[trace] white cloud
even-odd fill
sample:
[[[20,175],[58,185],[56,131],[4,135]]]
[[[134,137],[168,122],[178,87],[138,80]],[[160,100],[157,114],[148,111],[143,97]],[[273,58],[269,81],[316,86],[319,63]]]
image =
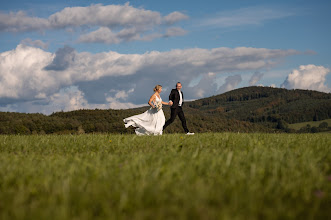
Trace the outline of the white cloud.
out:
[[[22,11],[15,13],[10,12],[9,14],[4,13],[0,13],[0,31],[10,31],[10,32],[43,30],[48,29],[60,29],[85,26],[102,26],[111,28],[122,27],[142,27],[158,25],[162,23],[162,17],[159,12],[147,10],[140,8],[135,8],[127,4],[123,5],[105,5],[98,4],[85,7],[69,7],[65,8],[61,11],[55,13],[46,18],[31,17],[27,15]]]
[[[200,26],[225,28],[242,26],[251,25],[260,25],[270,20],[279,19],[295,15],[287,9],[281,8],[275,8],[259,6],[255,7],[251,7],[245,8],[229,11],[225,11],[211,17],[203,19],[203,20],[197,23]]]
[[[311,64],[309,65],[302,65],[298,68],[300,69],[295,69],[287,76],[286,80],[282,83],[281,87],[283,88],[292,89],[306,89],[320,91],[325,92],[329,92],[331,91],[325,83],[326,81],[326,76],[330,71],[331,70],[322,66],[316,66]]]
[[[257,82],[261,80],[264,74],[257,71],[251,76],[251,77],[249,81],[249,85],[251,86],[256,85]]]
[[[106,101],[109,107],[107,108],[116,109],[124,109],[135,108],[139,107],[146,106],[146,104],[139,104],[139,105],[131,103],[132,102],[124,102],[120,100],[119,99],[118,97],[114,97],[108,96],[107,98],[106,96]]]
[[[162,34],[164,28],[164,24],[171,25],[184,19],[188,19],[187,15],[175,11],[164,17],[159,12],[148,10],[141,8],[135,8],[127,3],[123,5],[107,5],[97,4],[84,7],[68,7],[45,18],[31,17],[27,15],[22,11],[15,13],[0,13],[0,32],[14,32],[37,31],[44,31],[50,29],[62,29],[69,30],[73,33],[77,27],[88,31],[95,29],[87,34],[80,36],[79,42],[91,43],[94,42],[100,43],[115,44],[123,42],[138,40],[151,40],[162,37],[181,36],[187,32],[180,28],[169,28],[166,33]]]
[[[159,38],[163,35],[156,33],[142,36],[143,31],[136,28],[130,28],[122,29],[122,30],[118,32],[114,32],[110,29],[106,27],[102,27],[97,30],[81,36],[80,37],[78,41],[80,42],[91,43],[100,43],[113,44],[117,44],[122,42],[137,41],[150,41],[156,38]]]
[[[176,11],[174,12],[173,12],[164,17],[163,19],[166,24],[171,25],[182,20],[185,20],[189,18],[188,16],[182,13]]]
[[[217,93],[222,93],[235,89],[240,82],[242,81],[242,79],[240,75],[236,75],[232,76],[228,76],[225,80],[224,84],[218,89]]]
[[[118,38],[117,34],[112,32],[109,28],[105,27],[102,27],[97,30],[84,35],[81,35],[78,41],[81,42],[92,43],[90,42],[98,43],[117,44],[121,42],[122,42],[122,40]]]
[[[0,105],[0,111],[5,111],[14,112],[16,111],[30,113],[42,113],[48,115],[54,112],[63,111],[72,111],[82,109],[123,109],[134,108],[144,106],[142,105],[138,105],[128,102],[122,102],[118,100],[124,97],[121,96],[127,92],[125,91],[119,91],[116,97],[106,97],[106,102],[103,104],[91,104],[86,100],[84,92],[80,91],[77,86],[69,86],[61,89],[57,92],[42,100],[21,102],[13,104],[8,104],[2,107]],[[128,91],[129,94],[131,91]]]
[[[36,47],[44,49],[47,49],[48,47],[48,43],[44,43],[43,41],[39,40],[33,40],[29,38],[27,38],[23,40],[22,39],[21,44],[29,46]]]
[[[149,26],[161,23],[162,18],[159,12],[147,10],[140,8],[134,8],[127,3],[124,5],[103,5],[99,4],[93,5],[86,7],[70,7],[66,8],[61,11],[51,15],[48,19],[52,28],[60,28],[80,26],[86,25],[112,27],[110,28],[121,26]]]
[[[209,95],[214,94],[215,94],[217,87],[218,86],[216,82],[216,74],[213,72],[208,72],[210,73],[203,74],[203,75],[200,81],[194,86],[185,88],[186,93],[190,94],[195,99],[199,98],[203,98]]]
[[[68,111],[81,109],[88,108],[90,107],[88,103],[84,97],[84,93],[74,86],[70,87],[67,87],[54,94],[49,97],[49,103],[44,107],[47,109],[51,109],[57,111],[63,110],[64,111]]]
[[[79,53],[67,46],[59,49],[56,53],[52,54],[41,49],[22,45],[18,45],[16,49],[0,53],[0,105],[6,105],[16,103],[52,100],[53,96],[53,103],[58,103],[54,100],[67,100],[71,107],[66,109],[73,109],[73,106],[81,107],[80,105],[73,103],[60,92],[65,87],[76,86],[82,93],[76,92],[77,102],[87,106],[99,105],[107,103],[113,108],[139,105],[147,102],[153,87],[157,84],[163,84],[164,90],[175,85],[176,81],[181,81],[184,86],[186,99],[194,99],[208,96],[234,88],[240,83],[242,77],[228,78],[220,90],[217,90],[216,77],[224,73],[254,70],[272,67],[278,59],[297,54],[297,51],[289,50],[276,50],[260,48],[225,48],[203,49],[198,48],[181,50],[180,49],[163,52],[153,51],[142,54],[121,54],[112,51],[94,54],[83,52]],[[199,83],[192,87],[187,87],[192,79],[198,78],[203,76]],[[84,96],[87,102],[80,98]]]
[[[40,93],[51,93],[58,90],[53,88],[59,79],[55,76],[44,70],[44,67],[53,60],[54,54],[46,52],[41,49],[22,45],[18,45],[17,48],[11,51],[4,52],[0,54],[0,98],[26,99],[30,99],[36,96]]]
[[[136,105],[132,103],[126,102],[120,102],[119,99],[125,99],[128,93],[134,92],[131,90],[127,91],[123,90],[117,92],[115,97],[106,97],[106,102],[103,104],[93,104],[89,103],[85,98],[84,92],[80,91],[77,86],[71,86],[60,90],[59,92],[54,94],[49,98],[49,103],[43,108],[47,111],[43,113],[49,114],[55,110],[58,111],[70,111],[82,109],[96,109],[94,108],[103,109],[110,109],[108,108],[117,109],[125,109],[139,107],[142,105]]]
[[[140,30],[136,28],[132,28],[122,29],[122,30],[118,32],[114,32],[110,29],[106,27],[102,27],[97,30],[84,35],[81,35],[78,41],[80,42],[89,43],[96,43],[117,44],[122,42],[137,41],[150,41],[155,39],[156,38],[166,37],[181,36],[185,35],[188,32],[183,29],[179,27],[172,27],[167,29],[165,34],[157,33],[155,33],[143,35],[144,31]]]
[[[49,27],[49,23],[47,19],[40,18],[36,17],[30,17],[23,12],[24,11],[20,11],[16,13],[12,12],[8,14],[2,13],[0,11],[0,31],[5,32],[13,32],[32,31],[38,31],[43,30]]]
[[[66,46],[63,48],[58,49],[56,53],[54,58],[50,64],[44,67],[45,70],[52,71],[50,70],[57,71],[62,71],[68,69],[70,65],[74,63],[76,54],[74,49],[68,46]]]
[[[128,97],[130,93],[134,92],[134,89],[133,88],[128,91],[122,90],[115,90],[113,89],[108,92],[115,92],[114,98],[117,100],[119,99],[126,100]],[[109,98],[108,96],[107,98]]]
[[[173,28],[168,28],[165,35],[163,36],[165,37],[180,36],[182,36],[186,34],[187,32],[187,31],[179,27],[171,27]]]
[[[87,102],[84,97],[84,93],[78,90],[77,86],[69,86],[71,87],[66,87],[48,97],[44,97],[44,99],[35,101],[36,100],[14,103],[16,104],[9,104],[4,107],[0,108],[1,111],[15,111],[32,113],[35,112],[47,114],[51,114],[52,112],[61,111],[68,111],[81,109],[88,108],[92,107]]]

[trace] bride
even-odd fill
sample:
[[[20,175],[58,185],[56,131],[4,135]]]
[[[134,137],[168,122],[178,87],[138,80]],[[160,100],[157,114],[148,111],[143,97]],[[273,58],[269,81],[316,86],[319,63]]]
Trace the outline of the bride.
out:
[[[132,116],[124,119],[123,120],[127,129],[130,126],[137,127],[135,131],[137,135],[162,135],[163,129],[163,127],[165,123],[165,117],[162,108],[162,104],[167,105],[172,105],[172,104],[171,100],[169,103],[163,102],[160,96],[160,94],[162,90],[162,86],[160,85],[156,85],[154,89],[153,89],[155,93],[151,96],[148,103],[151,107],[151,108],[141,114]]]

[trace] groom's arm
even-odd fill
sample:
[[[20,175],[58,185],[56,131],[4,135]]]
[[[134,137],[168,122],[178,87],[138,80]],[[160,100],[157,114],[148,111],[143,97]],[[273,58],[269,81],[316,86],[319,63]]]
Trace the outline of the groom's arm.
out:
[[[171,101],[172,102],[171,106],[174,102],[174,90],[171,90],[171,92],[169,96],[169,103]]]
[[[169,96],[169,101],[173,101],[172,102],[174,101],[174,94],[173,90],[172,90]]]

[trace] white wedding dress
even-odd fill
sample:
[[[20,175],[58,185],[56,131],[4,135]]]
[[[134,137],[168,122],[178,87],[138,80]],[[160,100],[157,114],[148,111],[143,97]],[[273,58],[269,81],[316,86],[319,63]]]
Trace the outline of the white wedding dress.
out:
[[[123,119],[126,129],[130,126],[137,127],[135,131],[137,135],[162,135],[163,129],[163,127],[165,123],[165,117],[162,108],[158,110],[157,108],[153,108],[151,107],[150,109],[141,114],[136,115]],[[161,102],[162,102],[161,96],[159,99],[156,95],[156,98],[154,103],[153,103],[155,106]]]

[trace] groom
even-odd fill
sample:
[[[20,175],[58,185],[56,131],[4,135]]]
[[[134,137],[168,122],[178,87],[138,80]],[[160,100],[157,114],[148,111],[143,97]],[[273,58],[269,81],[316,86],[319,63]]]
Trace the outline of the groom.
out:
[[[182,86],[180,82],[179,81],[176,85],[176,89],[172,89],[172,90],[169,96],[169,100],[171,107],[171,115],[170,119],[166,121],[164,126],[163,129],[163,130],[174,121],[177,115],[178,115],[182,123],[183,128],[187,135],[194,135],[194,133],[189,132],[188,127],[187,129],[186,121],[182,107],[184,103],[184,98],[183,93],[181,90]]]

